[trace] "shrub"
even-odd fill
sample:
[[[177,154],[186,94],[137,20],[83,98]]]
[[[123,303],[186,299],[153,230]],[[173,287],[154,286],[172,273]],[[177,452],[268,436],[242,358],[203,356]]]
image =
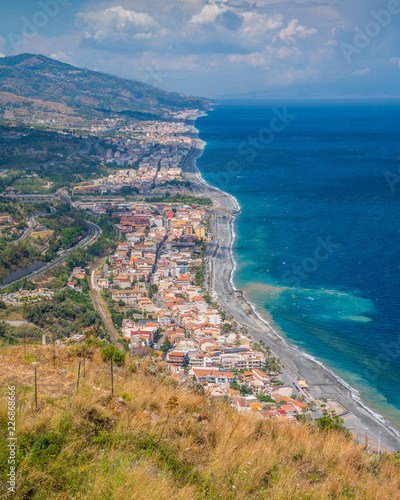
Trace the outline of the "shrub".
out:
[[[125,357],[127,356],[113,345],[109,344],[108,346],[104,347],[101,351],[102,359],[105,361],[110,361],[111,359],[111,355],[113,358],[113,362],[119,366],[123,366],[125,363]]]

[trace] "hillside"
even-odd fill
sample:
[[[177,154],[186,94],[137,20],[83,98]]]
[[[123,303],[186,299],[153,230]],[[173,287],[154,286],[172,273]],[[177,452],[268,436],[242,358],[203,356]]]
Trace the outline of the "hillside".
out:
[[[82,118],[89,119],[95,117],[109,117],[118,114],[140,119],[146,119],[165,116],[170,112],[178,111],[185,108],[202,110],[208,108],[211,102],[206,99],[189,97],[179,93],[167,92],[147,84],[85,69],[81,69],[40,55],[23,54],[0,59],[0,106],[4,109],[4,119],[31,119],[33,113],[41,112],[40,120],[65,120],[65,116],[70,117],[70,121],[78,127]]]
[[[14,498],[47,499],[187,499],[265,499],[288,500],[313,499],[400,499],[400,466],[397,456],[378,456],[363,452],[342,433],[321,431],[310,425],[295,425],[273,420],[261,420],[250,414],[239,414],[227,404],[211,402],[201,391],[196,383],[185,389],[177,384],[162,361],[149,357],[126,360],[126,365],[114,369],[114,397],[111,393],[110,363],[102,360],[99,349],[91,345],[77,392],[78,355],[84,353],[80,345],[73,348],[57,348],[54,367],[51,347],[27,346],[27,353],[24,358],[22,347],[2,348],[0,380],[2,391],[0,414],[0,465],[1,483],[0,496],[5,497],[7,419],[5,394],[9,384],[17,386],[17,416],[18,444],[16,461],[18,492]],[[34,401],[34,362],[37,363],[39,392],[37,410]]]

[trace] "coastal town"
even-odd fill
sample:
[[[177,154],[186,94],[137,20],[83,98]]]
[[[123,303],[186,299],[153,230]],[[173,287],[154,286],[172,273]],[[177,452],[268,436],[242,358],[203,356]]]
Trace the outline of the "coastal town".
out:
[[[75,500],[400,500],[400,409],[396,382],[400,376],[399,264],[400,226],[400,118],[398,28],[400,1],[352,3],[315,0],[183,0],[172,2],[38,0],[6,3],[3,7],[0,40],[0,406],[0,499]]]
[[[311,405],[306,382],[301,380],[296,387],[290,387],[279,380],[280,365],[268,355],[268,351],[255,344],[248,333],[229,317],[209,293],[204,278],[204,253],[207,243],[212,237],[209,231],[210,208],[166,203],[152,204],[142,202],[136,203],[114,204],[106,208],[113,210],[113,217],[117,218],[121,240],[114,254],[110,255],[97,269],[94,277],[96,289],[109,296],[121,311],[135,311],[131,318],[123,319],[120,331],[132,352],[140,352],[150,348],[169,365],[173,377],[182,384],[192,379],[203,385],[204,389],[209,396],[218,400],[228,399],[240,411],[257,411],[263,416],[295,421],[299,417],[311,412],[317,404],[327,407],[326,402],[316,402]],[[97,203],[95,214],[100,208]]]
[[[104,165],[119,168],[115,172],[107,176],[83,183],[73,188],[72,195],[118,194],[122,192],[129,193],[136,193],[144,195],[153,194],[163,194],[168,190],[173,192],[181,186],[188,187],[188,182],[182,177],[182,162],[194,145],[194,127],[185,122],[200,113],[198,110],[190,111],[174,114],[172,121],[145,121],[119,129],[119,134],[125,137],[121,138],[106,139],[109,148],[96,158]]]
[[[69,202],[76,210],[96,218],[109,217],[118,233],[118,242],[113,252],[103,258],[91,272],[79,267],[73,269],[65,288],[78,293],[88,293],[88,280],[105,305],[106,313],[96,306],[110,334],[109,340],[135,355],[152,354],[163,359],[175,381],[183,386],[196,385],[209,397],[217,402],[226,401],[239,412],[251,412],[262,418],[272,418],[296,424],[304,420],[313,421],[327,414],[339,417],[358,435],[362,425],[348,403],[342,404],[340,392],[327,393],[314,383],[315,368],[308,369],[312,383],[293,370],[293,363],[287,362],[295,353],[281,355],[278,346],[288,351],[288,346],[280,344],[272,331],[253,311],[243,292],[234,288],[230,278],[233,266],[231,252],[232,233],[231,220],[239,211],[236,199],[205,184],[195,167],[193,153],[200,146],[192,121],[202,114],[197,109],[174,114],[170,121],[144,121],[122,126],[115,135],[103,138],[108,147],[95,158],[112,171],[108,175],[82,182],[72,188],[69,196],[66,190],[59,190],[60,200]],[[37,289],[12,291],[2,297],[9,304],[33,303],[52,300],[53,292],[38,284]],[[78,333],[57,340],[58,346],[83,342],[95,334],[92,327],[88,332]],[[9,224],[9,218],[4,215],[4,225]],[[113,319],[109,327],[105,315]]]

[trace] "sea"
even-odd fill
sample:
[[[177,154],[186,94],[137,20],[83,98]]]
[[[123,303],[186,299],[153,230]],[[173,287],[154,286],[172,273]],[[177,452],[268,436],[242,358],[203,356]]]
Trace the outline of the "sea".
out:
[[[274,328],[290,342],[319,360],[359,392],[364,403],[387,420],[400,432],[400,105],[394,102],[334,100],[303,102],[222,101],[207,116],[196,119],[200,139],[206,142],[203,155],[197,160],[197,167],[208,183],[234,196],[242,209],[234,222],[235,238],[232,250],[236,263],[233,280],[236,287],[243,290],[260,311],[272,319]]]

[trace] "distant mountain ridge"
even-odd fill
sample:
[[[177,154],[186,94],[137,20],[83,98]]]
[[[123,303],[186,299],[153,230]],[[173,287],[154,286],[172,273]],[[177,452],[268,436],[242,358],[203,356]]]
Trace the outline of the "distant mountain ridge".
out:
[[[168,92],[144,83],[86,69],[82,69],[41,55],[22,54],[0,59],[0,107],[6,111],[4,118],[8,116],[23,117],[29,114],[29,110],[42,113],[44,120],[50,114],[70,114],[72,121],[79,121],[80,117],[106,116],[116,114],[126,114],[138,119],[161,118],[172,112],[187,108],[203,110],[209,109],[211,102],[207,99],[185,96],[184,94]]]

